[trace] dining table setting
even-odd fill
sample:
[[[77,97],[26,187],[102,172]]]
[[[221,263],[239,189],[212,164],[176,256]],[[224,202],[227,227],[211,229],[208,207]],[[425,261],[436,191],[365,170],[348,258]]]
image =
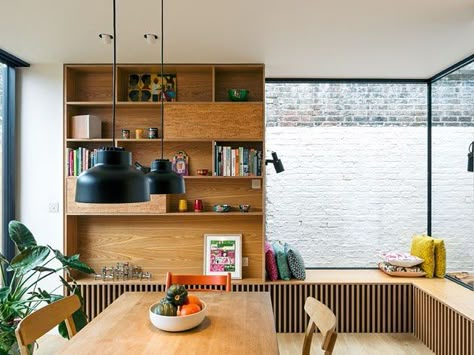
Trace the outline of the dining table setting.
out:
[[[162,323],[156,322],[155,310],[157,305],[166,296],[166,292],[127,292],[122,295],[67,342],[60,352],[66,354],[164,354],[246,354],[278,354],[278,345],[270,296],[268,292],[195,292],[204,305],[203,314],[197,326],[183,331],[169,331],[160,329]],[[171,318],[177,319],[167,319],[174,322],[179,321],[178,317],[158,317],[162,319]]]

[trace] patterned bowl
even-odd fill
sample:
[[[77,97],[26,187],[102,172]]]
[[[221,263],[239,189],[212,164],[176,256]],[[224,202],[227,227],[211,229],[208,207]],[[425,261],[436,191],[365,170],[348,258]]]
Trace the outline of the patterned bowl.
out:
[[[231,206],[230,205],[222,204],[217,204],[213,206],[214,211],[217,212],[221,213],[224,212],[229,212],[231,208]]]

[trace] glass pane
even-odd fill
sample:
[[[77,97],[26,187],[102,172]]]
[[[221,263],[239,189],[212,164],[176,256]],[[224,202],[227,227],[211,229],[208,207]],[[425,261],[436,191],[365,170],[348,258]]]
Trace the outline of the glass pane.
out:
[[[3,128],[4,106],[4,102],[5,92],[4,94],[6,75],[6,66],[0,62],[0,201],[3,201],[3,141]],[[0,231],[3,231],[3,213],[2,209],[3,207],[3,203],[0,203]],[[0,244],[0,250],[3,255],[3,241]]]
[[[301,252],[307,267],[377,267],[378,254],[387,251],[409,252],[413,234],[426,232],[426,172],[427,166],[426,147],[427,84],[331,83],[297,84],[293,83],[267,83],[266,88],[266,149],[276,151],[286,170],[278,175],[271,165],[267,166],[266,230],[268,239],[290,243]]]
[[[447,251],[447,271],[462,281],[474,286],[474,249],[472,245],[474,233],[474,173],[468,171],[468,147],[474,140],[474,62],[450,74],[432,85],[433,139],[433,185],[432,189],[433,203],[432,230],[433,236],[444,239]]]

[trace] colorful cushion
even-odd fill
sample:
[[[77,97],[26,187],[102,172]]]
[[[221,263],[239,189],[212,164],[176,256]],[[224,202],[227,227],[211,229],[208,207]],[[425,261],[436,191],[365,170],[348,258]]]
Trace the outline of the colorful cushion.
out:
[[[444,240],[440,239],[434,239],[434,244],[435,270],[434,272],[436,277],[443,278],[444,278],[446,271],[446,250],[444,242]]]
[[[424,260],[420,258],[407,253],[391,252],[389,253],[384,253],[383,252],[382,257],[384,261],[389,263],[392,265],[404,267],[413,267],[413,266],[421,264]]]
[[[289,245],[285,243],[284,248],[287,257],[289,268],[293,277],[299,280],[305,280],[306,277],[304,261],[300,253],[295,249]]]
[[[287,257],[285,253],[284,248],[280,242],[275,242],[271,245],[273,245],[273,249],[275,253],[278,270],[280,278],[280,279],[285,280],[290,280],[291,275],[287,260]]]
[[[410,277],[419,277],[424,276],[427,274],[426,273],[422,271],[420,267],[404,267],[392,265],[390,263],[386,262],[380,262],[378,265],[380,270],[381,270],[385,273],[391,276]]]
[[[424,261],[420,266],[422,270],[426,272],[426,277],[431,278],[433,277],[435,268],[434,251],[434,239],[430,237],[426,236],[414,236],[412,240],[411,249],[411,254],[420,258],[424,260]]]
[[[265,265],[268,277],[271,281],[274,281],[278,279],[278,271],[275,256],[273,249],[271,245],[268,241],[265,241]]]

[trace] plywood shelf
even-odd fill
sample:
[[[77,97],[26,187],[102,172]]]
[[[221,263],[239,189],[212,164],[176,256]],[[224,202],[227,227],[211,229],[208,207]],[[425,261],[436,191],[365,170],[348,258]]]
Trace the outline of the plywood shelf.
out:
[[[80,254],[82,260],[97,270],[104,265],[112,265],[122,259],[141,266],[154,275],[164,275],[168,269],[178,273],[202,273],[204,234],[242,233],[242,254],[249,258],[249,266],[242,269],[243,280],[264,281],[264,194],[265,168],[262,162],[262,176],[197,176],[196,171],[200,169],[215,171],[215,145],[220,145],[265,150],[264,98],[264,66],[260,64],[165,64],[165,74],[175,74],[177,79],[176,102],[128,102],[130,74],[160,74],[160,64],[117,64],[116,88],[112,88],[112,65],[66,64],[64,68],[64,151],[81,147],[91,150],[113,143],[111,136],[115,135],[117,144],[132,153],[132,161],[147,166],[161,154],[169,160],[179,151],[184,150],[190,156],[188,169],[190,176],[186,176],[186,193],[178,195],[152,195],[151,202],[131,204],[83,204],[75,202],[76,176],[64,177],[64,250],[67,255]],[[72,139],[71,117],[76,115],[94,115],[102,119],[102,139]],[[250,91],[248,102],[231,102],[226,91],[232,88],[244,88]],[[146,138],[149,127],[158,127],[160,137],[164,132],[163,149],[161,153],[161,139],[135,138],[135,129],[143,129]],[[217,213],[212,210],[214,205],[224,203],[233,206],[231,212]],[[192,212],[192,201],[202,199],[205,212]],[[112,124],[112,100],[114,91],[117,98],[115,128]],[[180,198],[188,202],[188,213],[177,212]],[[252,205],[249,213],[243,213],[238,210],[239,203]],[[129,129],[132,139],[122,139],[121,132]],[[258,180],[260,189],[252,189],[252,180]],[[161,108],[164,112],[163,131]],[[81,280],[86,283],[103,281]],[[64,156],[64,172],[66,167]]]

